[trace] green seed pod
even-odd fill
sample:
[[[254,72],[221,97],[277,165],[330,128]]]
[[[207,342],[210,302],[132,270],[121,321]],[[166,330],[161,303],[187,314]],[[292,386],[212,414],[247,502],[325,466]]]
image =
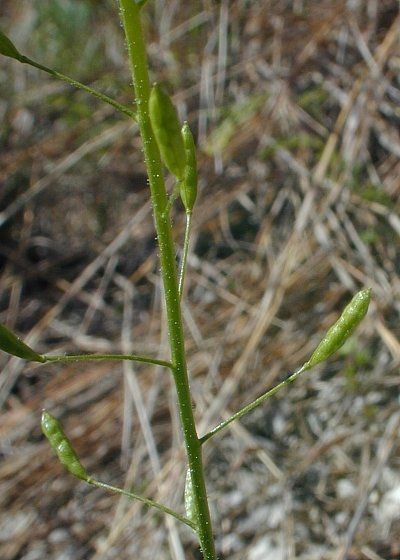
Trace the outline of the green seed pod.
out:
[[[19,52],[15,46],[7,36],[1,31],[0,32],[0,54],[4,55],[5,56],[13,58],[21,61],[22,56]]]
[[[29,361],[32,361],[44,363],[46,361],[43,356],[37,353],[27,345],[11,331],[3,325],[0,324],[0,349],[7,353]]]
[[[184,495],[185,509],[187,518],[191,521],[197,525],[198,521],[198,516],[194,500],[193,488],[191,474],[188,468],[186,475]]]
[[[197,165],[196,148],[192,133],[187,122],[185,122],[182,128],[182,135],[186,158],[184,176],[180,184],[180,195],[184,206],[187,213],[192,213],[193,208],[197,197],[197,192],[198,178]]]
[[[56,453],[62,465],[74,476],[80,479],[87,481],[89,476],[80,461],[69,440],[65,434],[59,421],[45,410],[43,410],[41,424],[42,432],[48,440],[51,446]]]
[[[325,360],[329,357],[341,347],[354,331],[366,314],[368,309],[371,297],[371,289],[364,289],[357,293],[343,311],[340,317],[328,331],[313,353],[310,359],[304,366],[308,369]]]
[[[169,171],[179,179],[183,178],[185,166],[185,152],[178,116],[175,108],[168,94],[164,92],[160,86],[156,84],[152,88],[149,100],[149,114],[153,130],[159,149],[162,160]]]

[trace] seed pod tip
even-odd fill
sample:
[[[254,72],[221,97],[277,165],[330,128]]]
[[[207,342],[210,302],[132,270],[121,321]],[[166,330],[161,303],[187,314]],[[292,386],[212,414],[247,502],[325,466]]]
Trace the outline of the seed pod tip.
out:
[[[371,298],[372,288],[365,288],[356,293],[350,302],[344,309],[337,321],[332,325],[314,351],[309,360],[304,366],[307,370],[328,358],[342,346],[355,330],[367,313]]]
[[[22,57],[21,53],[18,50],[10,39],[0,30],[0,54],[21,61]]]
[[[25,360],[43,363],[46,361],[44,357],[36,352],[26,344],[9,329],[0,323],[0,350]]]
[[[185,153],[185,166],[183,179],[180,184],[180,193],[181,199],[187,213],[191,215],[197,196],[198,178],[197,163],[196,148],[193,136],[189,125],[186,120],[181,129]]]
[[[64,432],[61,424],[57,418],[50,414],[47,410],[43,409],[42,413],[41,424],[42,431],[53,449],[56,453],[62,465],[74,476],[82,480],[88,481],[89,477],[88,473],[81,463],[79,458],[74,450],[70,441]]]

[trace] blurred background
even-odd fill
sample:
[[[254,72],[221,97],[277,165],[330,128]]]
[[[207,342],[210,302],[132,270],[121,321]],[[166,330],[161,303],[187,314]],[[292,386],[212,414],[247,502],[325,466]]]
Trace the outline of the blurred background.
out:
[[[153,80],[163,82],[197,136],[202,190],[195,213],[183,309],[194,407],[202,434],[302,364],[353,293],[367,285],[374,291],[369,313],[352,339],[334,356],[207,444],[204,457],[220,560],[387,560],[400,558],[400,448],[399,444],[400,182],[400,21],[398,0],[252,0],[150,0],[143,11]],[[3,57],[0,66],[0,319],[41,353],[132,351],[166,358],[168,353],[154,230],[139,137],[135,123],[85,94],[36,70]],[[173,388],[168,371],[134,364],[96,364],[42,367],[0,355],[0,559],[5,560],[108,560],[155,559],[192,560],[201,558],[191,532],[131,502],[92,488],[66,474],[40,433],[40,411],[44,406],[60,419],[89,472],[102,481],[129,488],[182,510],[185,462]],[[88,84],[123,103],[131,103],[132,91],[122,31],[115,0],[1,0],[0,25],[25,55]],[[173,214],[178,259],[182,249],[184,214],[178,202]]]

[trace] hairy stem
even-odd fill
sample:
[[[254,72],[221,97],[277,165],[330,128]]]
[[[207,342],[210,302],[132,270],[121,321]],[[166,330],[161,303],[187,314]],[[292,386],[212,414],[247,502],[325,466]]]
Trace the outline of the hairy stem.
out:
[[[192,213],[186,213],[186,221],[184,241],[182,260],[181,262],[179,278],[179,294],[180,298],[182,298],[186,269],[188,252],[189,250],[190,238],[192,218]]]
[[[137,105],[138,122],[142,139],[154,212],[154,218],[160,253],[161,274],[164,288],[169,338],[175,384],[177,393],[179,412],[182,425],[190,472],[192,478],[194,499],[198,514],[197,533],[205,560],[216,560],[212,529],[203,470],[201,446],[197,433],[192,408],[187,370],[178,285],[178,278],[175,261],[175,253],[168,207],[168,200],[163,177],[159,151],[152,129],[148,109],[150,89],[146,51],[140,18],[140,9],[136,3],[131,0],[120,0],[121,14],[126,36]]]
[[[169,361],[160,360],[145,356],[130,354],[83,354],[81,355],[54,355],[56,356],[46,355],[42,356],[45,362],[55,362],[59,363],[97,361],[121,361],[123,360],[140,362],[165,367],[172,369],[172,365]]]
[[[95,480],[90,477],[86,479],[87,483],[100,488],[105,489],[114,493],[126,496],[130,498],[141,502],[150,507],[155,508],[164,513],[172,516],[181,522],[185,524],[194,530],[196,526],[190,520],[176,512],[170,508],[164,505],[152,500],[120,488]]]
[[[281,382],[247,405],[245,406],[226,420],[222,422],[209,432],[200,438],[201,445],[203,444],[225,428],[234,421],[239,419],[249,413],[262,404],[269,398],[273,396],[286,386],[296,380],[298,376],[309,368],[306,364]]]
[[[128,116],[134,120],[136,120],[135,112],[104,94],[95,90],[94,89],[63,74],[41,64],[23,55],[18,59],[20,62],[28,64],[49,74],[54,77],[67,83],[78,89],[80,89],[93,96],[110,105],[120,112]]]

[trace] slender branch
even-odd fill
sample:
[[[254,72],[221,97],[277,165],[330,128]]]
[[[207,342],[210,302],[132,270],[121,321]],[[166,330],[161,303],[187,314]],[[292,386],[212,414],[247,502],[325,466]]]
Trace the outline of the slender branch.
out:
[[[104,94],[61,73],[43,65],[23,55],[18,59],[20,62],[28,64],[45,72],[71,85],[88,93],[106,103],[114,107],[115,109],[136,121],[136,116],[135,112]]]
[[[170,369],[174,368],[170,362],[140,355],[120,354],[85,354],[81,355],[59,355],[55,356],[47,355],[42,356],[46,362],[55,362],[59,363],[97,361],[117,361],[126,360],[146,363],[165,367]]]
[[[186,222],[184,242],[182,259],[181,264],[179,278],[179,293],[180,299],[182,298],[184,282],[186,269],[187,259],[190,241],[190,237],[192,221],[192,214],[187,212],[186,215]]]
[[[271,389],[241,409],[226,420],[222,422],[209,432],[200,438],[201,445],[203,444],[236,420],[239,419],[249,413],[262,404],[269,398],[273,396],[286,386],[295,381],[300,374],[309,369],[310,369],[307,363],[302,366],[302,367]]]
[[[193,522],[166,506],[150,499],[141,496],[128,491],[96,480],[90,477],[85,481],[88,483],[99,488],[105,489],[114,493],[126,496],[130,498],[141,502],[150,507],[155,508],[164,513],[172,516],[192,529],[195,530],[195,525]]]

